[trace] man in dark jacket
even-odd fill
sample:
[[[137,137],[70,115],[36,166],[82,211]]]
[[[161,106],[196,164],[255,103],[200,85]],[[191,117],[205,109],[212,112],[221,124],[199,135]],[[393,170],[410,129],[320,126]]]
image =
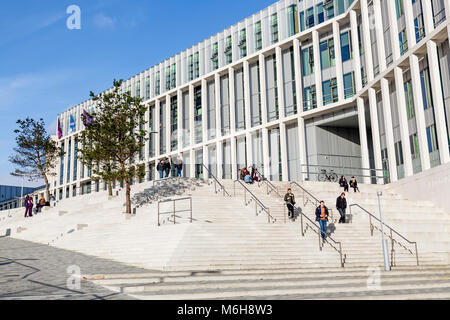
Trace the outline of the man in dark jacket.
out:
[[[339,223],[344,223],[346,222],[345,213],[346,215],[347,202],[345,197],[345,193],[343,193],[337,198],[336,203],[336,207],[340,215]]]
[[[157,167],[157,171],[158,171],[160,175],[160,179],[163,179],[164,176],[163,175],[165,168],[165,162],[163,158],[158,164]]]
[[[316,213],[315,211],[316,217],[316,221],[319,222],[321,233],[322,239],[326,238],[327,227],[328,215],[328,209],[325,205],[324,201],[321,201],[319,206],[316,209]]]
[[[295,197],[290,188],[289,188],[284,198],[284,200],[289,211],[288,216],[291,219],[295,218],[294,217],[294,206],[296,202],[295,201]]]
[[[166,158],[165,161],[164,169],[165,171],[165,177],[168,178],[170,174],[171,166],[171,164],[169,158]]]

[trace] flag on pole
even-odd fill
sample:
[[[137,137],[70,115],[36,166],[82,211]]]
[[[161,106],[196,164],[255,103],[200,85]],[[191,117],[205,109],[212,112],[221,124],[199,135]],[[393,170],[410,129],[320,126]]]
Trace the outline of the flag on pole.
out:
[[[75,130],[75,121],[73,115],[70,115],[70,121],[69,130],[69,134],[73,133]]]
[[[60,120],[58,117],[58,130],[57,128],[58,132],[58,139],[61,139],[62,137],[62,129]]]
[[[93,122],[93,118],[87,113],[85,109],[83,110],[84,120],[84,125],[87,126],[91,123]]]

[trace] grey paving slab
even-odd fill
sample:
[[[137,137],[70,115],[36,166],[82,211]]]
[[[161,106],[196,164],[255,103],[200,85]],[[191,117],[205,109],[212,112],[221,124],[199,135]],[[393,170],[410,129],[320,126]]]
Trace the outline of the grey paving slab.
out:
[[[104,288],[87,281],[80,281],[80,288],[71,289],[67,284],[69,278],[68,267],[73,266],[78,266],[82,274],[105,274],[150,272],[148,270],[125,265],[118,262],[102,259],[48,246],[10,238],[0,238],[0,299],[10,300],[15,299],[19,300],[28,299],[37,300],[65,300],[69,299],[76,300],[96,300],[133,299],[127,295],[115,293]]]

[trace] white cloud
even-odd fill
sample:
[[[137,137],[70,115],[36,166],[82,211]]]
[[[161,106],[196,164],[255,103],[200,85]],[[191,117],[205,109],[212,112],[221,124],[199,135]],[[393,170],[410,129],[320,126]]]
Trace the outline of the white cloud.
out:
[[[94,23],[97,27],[102,28],[112,28],[115,26],[116,20],[102,13],[100,13],[94,16]]]

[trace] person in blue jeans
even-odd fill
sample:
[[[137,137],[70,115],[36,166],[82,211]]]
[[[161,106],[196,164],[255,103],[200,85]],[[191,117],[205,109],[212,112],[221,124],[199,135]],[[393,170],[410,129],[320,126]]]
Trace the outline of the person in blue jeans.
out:
[[[158,164],[157,167],[157,171],[158,171],[160,175],[160,179],[163,179],[164,175],[165,166],[165,162],[163,158]]]
[[[167,158],[166,157],[164,164],[165,177],[168,178],[170,174],[171,167],[170,160]]]
[[[321,233],[322,239],[326,238],[327,227],[328,217],[329,214],[328,209],[325,205],[324,201],[321,201],[319,206],[316,209],[316,213],[315,211],[316,217],[316,221],[319,222]]]

